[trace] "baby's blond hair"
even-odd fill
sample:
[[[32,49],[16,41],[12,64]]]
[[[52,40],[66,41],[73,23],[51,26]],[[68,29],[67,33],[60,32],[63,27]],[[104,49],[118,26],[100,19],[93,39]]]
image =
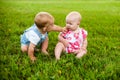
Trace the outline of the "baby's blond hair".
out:
[[[80,13],[76,11],[73,11],[69,13],[66,17],[66,19],[72,16],[74,16],[74,19],[77,19],[79,22],[82,18],[82,17]]]
[[[36,15],[34,19],[34,21],[38,28],[46,27],[44,26],[46,25],[51,21],[53,20],[54,22],[54,17],[50,14],[47,12],[40,12],[37,14]]]

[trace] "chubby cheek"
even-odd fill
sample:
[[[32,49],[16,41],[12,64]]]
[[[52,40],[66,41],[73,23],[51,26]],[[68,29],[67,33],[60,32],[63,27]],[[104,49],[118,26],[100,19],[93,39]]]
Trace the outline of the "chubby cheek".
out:
[[[51,31],[49,28],[46,30],[47,32]]]
[[[46,30],[49,31],[47,32],[51,31],[52,27],[50,26],[48,27],[47,28]]]
[[[75,29],[76,31],[76,27],[74,26],[73,25],[70,29],[74,31]]]

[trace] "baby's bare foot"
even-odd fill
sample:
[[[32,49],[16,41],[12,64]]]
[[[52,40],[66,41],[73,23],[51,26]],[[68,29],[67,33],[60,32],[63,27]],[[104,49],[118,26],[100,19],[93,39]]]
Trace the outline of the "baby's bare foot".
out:
[[[36,57],[34,56],[33,56],[29,58],[32,60],[30,61],[35,62],[36,61]]]
[[[78,53],[76,56],[76,58],[80,58],[87,53]]]
[[[60,59],[61,58],[56,58],[56,61],[59,61]]]
[[[45,55],[49,55],[47,51],[45,50],[41,52],[45,54]]]

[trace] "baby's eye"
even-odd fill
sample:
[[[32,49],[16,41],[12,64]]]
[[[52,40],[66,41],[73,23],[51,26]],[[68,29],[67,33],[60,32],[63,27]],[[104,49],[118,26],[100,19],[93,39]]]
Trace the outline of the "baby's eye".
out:
[[[71,22],[66,22],[66,24],[69,24]]]
[[[67,23],[67,25],[73,25],[71,23]]]
[[[69,25],[72,25],[70,22]]]

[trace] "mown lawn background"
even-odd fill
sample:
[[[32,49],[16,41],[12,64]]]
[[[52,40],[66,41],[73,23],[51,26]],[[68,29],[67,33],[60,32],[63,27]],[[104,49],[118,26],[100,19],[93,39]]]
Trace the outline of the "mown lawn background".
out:
[[[98,0],[96,1],[67,0],[17,0],[0,0],[0,80],[120,80],[120,2],[116,0],[106,0],[100,1]],[[85,56],[80,59],[76,59],[74,55],[69,55],[63,54],[60,61],[56,62],[54,55],[54,49],[56,44],[58,40],[57,41],[58,32],[50,32],[49,35],[49,45],[48,50],[50,54],[50,57],[44,55],[40,53],[35,53],[36,58],[37,56],[37,60],[35,63],[31,63],[29,58],[28,58],[27,54],[23,54],[20,50],[20,36],[23,32],[26,29],[32,25],[33,25],[34,21],[34,16],[41,11],[46,11],[52,14],[55,18],[55,24],[62,26],[65,26],[65,17],[69,12],[73,11],[77,11],[81,13],[82,17],[81,27],[85,28],[88,32],[88,52]]]

